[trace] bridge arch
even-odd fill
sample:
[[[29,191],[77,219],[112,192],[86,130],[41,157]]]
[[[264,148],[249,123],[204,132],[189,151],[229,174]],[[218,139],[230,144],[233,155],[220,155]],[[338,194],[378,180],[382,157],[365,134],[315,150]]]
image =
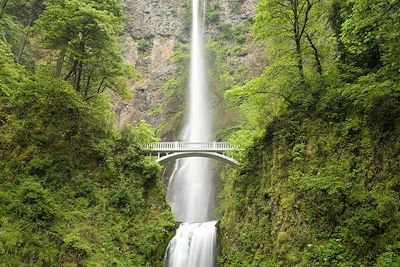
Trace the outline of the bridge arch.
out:
[[[201,157],[210,158],[222,161],[231,165],[235,167],[239,167],[240,163],[234,159],[232,158],[216,152],[198,151],[189,151],[187,152],[176,152],[162,156],[157,159],[157,162],[161,164],[168,162],[173,161],[177,159],[191,157]]]

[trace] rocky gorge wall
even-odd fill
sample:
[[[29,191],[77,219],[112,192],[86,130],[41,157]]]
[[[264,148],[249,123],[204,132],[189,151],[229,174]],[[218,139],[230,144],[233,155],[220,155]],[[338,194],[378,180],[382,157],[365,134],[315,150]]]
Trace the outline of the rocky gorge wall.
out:
[[[167,139],[175,139],[182,123],[186,88],[190,54],[190,40],[191,2],[187,0],[182,1],[174,0],[151,1],[135,0],[122,0],[125,6],[126,22],[122,45],[126,61],[134,66],[141,77],[129,84],[134,98],[128,101],[122,100],[114,100],[114,107],[117,117],[117,124],[121,126],[143,120],[158,128],[160,137]],[[217,115],[215,122],[217,128],[221,128],[232,123],[226,114],[223,97],[223,92],[231,87],[239,85],[261,73],[265,65],[263,47],[252,42],[250,24],[255,12],[256,0],[215,0],[207,2],[207,49],[209,54],[210,76],[210,82],[213,90],[212,103]]]

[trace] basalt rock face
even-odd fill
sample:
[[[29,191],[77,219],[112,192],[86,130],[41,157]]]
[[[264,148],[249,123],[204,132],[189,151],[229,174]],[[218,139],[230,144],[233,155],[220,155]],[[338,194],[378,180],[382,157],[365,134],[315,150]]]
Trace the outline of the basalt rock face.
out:
[[[234,24],[241,23],[251,20],[255,14],[255,7],[258,1],[259,0],[220,0],[218,1],[220,12],[220,20],[226,23],[230,23]]]
[[[183,18],[183,2],[179,0],[146,1],[142,0],[123,0],[125,8],[126,20],[125,33],[122,39],[122,45],[125,59],[130,64],[134,66],[140,75],[138,79],[130,82],[130,87],[133,93],[133,99],[129,101],[118,100],[114,101],[114,109],[117,115],[117,122],[119,126],[141,120],[145,120],[154,126],[158,126],[163,122],[164,118],[159,116],[151,116],[152,111],[161,99],[161,91],[160,89],[165,81],[176,72],[176,67],[168,61],[174,52],[174,48],[178,40],[187,39],[187,35],[184,31]]]
[[[126,31],[133,34],[137,38],[151,38],[157,36],[175,37],[184,35],[183,28],[183,17],[184,1],[178,0],[152,0],[148,1],[142,0],[123,0],[125,7],[125,11],[127,18],[126,27]]]
[[[141,120],[145,120],[155,127],[159,127],[169,123],[167,130],[160,134],[165,138],[176,138],[182,120],[184,96],[186,84],[183,79],[176,79],[176,77],[187,75],[188,66],[183,66],[181,62],[170,59],[180,48],[185,47],[188,54],[190,41],[190,29],[191,1],[173,0],[122,0],[125,6],[126,20],[125,33],[122,42],[125,59],[134,66],[140,75],[140,79],[130,82],[130,86],[133,93],[133,99],[129,101],[114,100],[114,109],[117,115],[117,122],[119,126],[132,123]],[[231,48],[235,46],[234,42],[221,38],[226,27],[245,24],[249,26],[255,13],[256,0],[210,0],[207,4],[207,29],[206,38],[207,42],[217,41],[226,42],[226,46]],[[229,53],[223,58],[229,69],[247,69],[249,73],[247,80],[260,74],[264,67],[264,50],[262,46],[252,43],[250,33],[250,27],[247,27],[245,34],[246,38],[239,46],[246,48],[244,53]],[[169,92],[169,96],[166,100],[164,85],[174,79],[181,81],[176,87],[176,93]],[[224,110],[223,106],[215,107],[217,111]],[[215,90],[220,90],[218,84],[214,84]],[[221,97],[224,92],[219,92]],[[215,17],[211,17],[213,11]],[[183,53],[181,49],[178,53]]]

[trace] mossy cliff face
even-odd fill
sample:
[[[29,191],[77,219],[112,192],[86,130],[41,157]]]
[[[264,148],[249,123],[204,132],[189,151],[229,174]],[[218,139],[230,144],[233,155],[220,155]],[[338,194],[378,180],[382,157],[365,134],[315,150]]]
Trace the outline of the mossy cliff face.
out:
[[[221,218],[219,235],[221,252],[219,260],[221,266],[399,266],[400,182],[398,158],[400,153],[400,123],[399,116],[387,116],[387,114],[398,114],[398,108],[382,105],[375,114],[348,114],[334,119],[337,110],[332,97],[328,110],[320,109],[316,112],[307,115],[300,112],[292,112],[275,119],[268,127],[263,137],[258,139],[242,160],[244,164],[238,171],[226,170],[222,178],[223,189],[220,195],[220,206]]]

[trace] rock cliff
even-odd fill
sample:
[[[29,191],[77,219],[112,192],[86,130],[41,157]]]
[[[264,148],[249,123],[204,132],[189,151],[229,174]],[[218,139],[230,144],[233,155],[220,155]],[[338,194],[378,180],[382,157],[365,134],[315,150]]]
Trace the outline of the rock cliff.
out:
[[[122,0],[125,6],[126,18],[125,34],[122,39],[124,54],[127,62],[135,66],[140,75],[140,79],[129,83],[133,93],[133,99],[129,101],[117,100],[114,106],[117,117],[117,121],[120,126],[144,119],[154,126],[161,128],[172,121],[173,126],[167,127],[162,135],[167,135],[179,128],[182,117],[179,113],[182,109],[182,98],[186,85],[185,79],[180,79],[180,85],[172,84],[177,92],[166,100],[164,88],[166,83],[178,76],[187,75],[187,65],[183,66],[181,61],[171,60],[172,56],[182,52],[177,49],[185,46],[187,54],[190,40],[190,29],[191,7],[190,1],[166,0],[157,1],[129,0]],[[249,25],[255,13],[256,0],[216,0],[207,2],[207,42],[217,41],[228,50],[238,49],[242,52],[227,53],[222,56],[222,60],[227,66],[226,70],[246,70],[251,74],[246,76],[247,80],[259,74],[264,66],[264,53],[262,47],[251,42]],[[228,38],[223,38],[228,30],[236,26],[241,29],[244,39],[240,41],[241,51],[237,46],[236,41]],[[217,77],[213,85],[215,94],[222,98],[222,94],[219,83],[222,81]],[[212,62],[215,55],[210,55]],[[215,109],[223,110],[221,106]],[[237,75],[234,71],[230,75]],[[180,95],[181,99],[174,99]],[[170,102],[166,106],[163,102]],[[218,104],[224,101],[219,99]],[[242,28],[241,25],[248,25]]]

